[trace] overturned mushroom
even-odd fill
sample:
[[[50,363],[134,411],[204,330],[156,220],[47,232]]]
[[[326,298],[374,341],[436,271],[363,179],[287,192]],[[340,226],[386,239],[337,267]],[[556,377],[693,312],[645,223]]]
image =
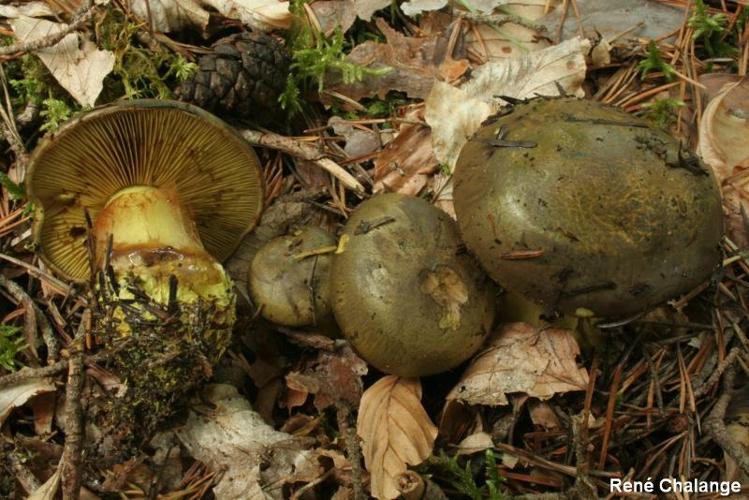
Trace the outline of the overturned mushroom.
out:
[[[97,278],[95,287],[99,306],[97,333],[118,352],[114,359],[119,373],[128,379],[131,402],[168,406],[141,412],[155,420],[171,411],[167,402],[206,376],[229,342],[236,304],[231,282],[219,261],[227,257],[256,222],[261,209],[262,189],[257,157],[249,146],[224,123],[194,106],[169,101],[139,100],[105,106],[70,122],[42,142],[31,159],[27,182],[28,192],[36,208],[34,234],[44,261],[59,273],[77,282],[91,278],[92,267],[86,244],[89,233],[94,243],[93,265]]]

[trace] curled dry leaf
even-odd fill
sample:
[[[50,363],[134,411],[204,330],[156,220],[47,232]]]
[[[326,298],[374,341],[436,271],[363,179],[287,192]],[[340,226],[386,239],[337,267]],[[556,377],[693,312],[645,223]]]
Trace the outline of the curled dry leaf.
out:
[[[483,121],[506,104],[495,96],[506,96],[518,99],[532,98],[539,95],[556,96],[560,94],[559,85],[569,94],[584,95],[581,87],[586,71],[585,57],[591,45],[588,40],[575,38],[543,50],[519,57],[488,63],[478,68],[473,74],[473,78],[458,88],[443,82],[435,83],[426,100],[426,120],[431,127],[435,154],[439,161],[453,167],[464,144],[478,129]]]
[[[61,480],[61,473],[60,466],[58,466],[54,473],[46,482],[28,496],[26,500],[54,500],[57,496],[58,491]]]
[[[407,379],[389,375],[382,378],[372,386],[366,390],[361,400],[357,424],[357,433],[362,440],[362,450],[366,467],[371,476],[371,494],[377,499],[392,499],[399,496],[397,480],[407,469],[407,465],[418,465],[430,455],[438,432],[420,403],[421,393],[421,386],[418,379]]]
[[[338,26],[344,34],[352,26],[357,17],[354,0],[319,0],[308,4],[314,15],[316,23],[319,27],[320,31],[330,37]]]
[[[528,409],[532,422],[536,425],[542,426],[546,429],[557,429],[561,428],[561,424],[558,418],[549,404],[543,401],[534,400],[528,401]]]
[[[292,372],[286,375],[287,386],[294,391],[310,393],[315,395],[314,405],[320,411],[334,404],[344,404],[355,409],[359,404],[362,395],[363,385],[361,378],[368,370],[367,365],[347,344],[334,352],[321,351],[315,359],[301,372]]]
[[[703,159],[712,169],[721,185],[724,207],[727,214],[727,224],[729,233],[734,241],[740,246],[746,246],[749,242],[749,178],[746,174],[749,169],[749,116],[749,79],[745,77],[742,80],[726,84],[720,92],[709,101],[700,123],[698,152]]]
[[[103,80],[113,70],[115,57],[113,52],[100,50],[92,43],[86,40],[82,40],[77,33],[70,33],[55,45],[38,51],[37,54],[49,71],[60,84],[79,103],[83,106],[93,107],[103,88]],[[23,16],[20,16],[10,22],[14,32],[20,42],[29,42],[43,38],[66,28],[65,24]]]
[[[37,378],[28,380],[18,384],[6,387],[0,389],[0,427],[14,408],[21,407],[32,398],[38,395],[56,391],[53,379],[43,378]]]
[[[448,395],[448,399],[455,399],[471,404],[478,404],[492,406],[509,404],[507,394],[522,393],[541,399],[547,399],[558,393],[585,390],[589,381],[586,369],[577,366],[576,358],[580,353],[579,348],[570,331],[556,328],[539,329],[526,323],[511,323],[503,326],[499,331],[492,335],[486,345],[486,349],[477,356],[468,367],[460,380]]]
[[[395,139],[386,145],[374,160],[374,192],[397,192],[410,195],[417,195],[426,185],[431,175],[436,171],[438,164],[432,149],[431,129],[422,123],[404,123]],[[420,119],[419,115],[411,115],[410,119]]]
[[[456,452],[459,455],[469,455],[482,452],[486,450],[494,447],[492,436],[488,433],[484,431],[480,431],[470,435],[465,438],[458,444]]]

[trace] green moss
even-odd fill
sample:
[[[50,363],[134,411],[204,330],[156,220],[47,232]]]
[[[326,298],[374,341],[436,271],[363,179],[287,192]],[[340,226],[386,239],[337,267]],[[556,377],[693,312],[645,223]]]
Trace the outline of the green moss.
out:
[[[287,36],[287,42],[292,54],[291,70],[286,89],[279,98],[280,106],[291,115],[302,110],[300,95],[307,90],[322,92],[328,82],[332,80],[348,84],[360,81],[366,76],[382,76],[393,69],[388,67],[370,68],[347,61],[347,52],[353,46],[344,37],[343,33],[339,28],[329,37],[313,29],[308,23],[304,10],[304,0],[295,0],[290,7],[294,20]]]
[[[25,344],[21,328],[9,325],[0,324],[0,367],[10,371],[15,371],[19,364],[15,357],[25,348]]]
[[[173,53],[164,48],[160,51],[140,46],[136,36],[142,26],[131,22],[124,12],[111,4],[98,26],[97,33],[102,48],[114,52],[115,62],[112,74],[105,81],[105,89],[109,89],[103,100],[110,101],[122,97],[129,99],[146,98],[157,98],[166,99],[172,97],[171,86],[187,79],[197,70],[197,65],[186,60],[182,55]]]

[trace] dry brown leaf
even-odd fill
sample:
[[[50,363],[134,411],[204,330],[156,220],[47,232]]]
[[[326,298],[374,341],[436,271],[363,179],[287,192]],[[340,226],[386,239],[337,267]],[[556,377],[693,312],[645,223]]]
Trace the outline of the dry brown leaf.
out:
[[[471,404],[478,404],[491,406],[508,404],[508,394],[521,393],[544,400],[558,393],[585,390],[589,381],[586,369],[577,366],[576,357],[580,354],[579,347],[570,331],[556,328],[539,329],[526,323],[509,323],[491,336],[484,351],[477,356],[468,367],[460,380],[448,395],[447,399],[456,399]]]
[[[345,34],[353,24],[357,17],[354,0],[319,0],[308,4],[312,11],[316,19],[316,23],[319,27],[320,31],[327,36],[331,36],[337,27]]]
[[[494,443],[490,434],[484,431],[480,431],[470,435],[465,438],[458,444],[456,452],[457,455],[468,455],[482,452],[486,450],[494,447]]]
[[[315,394],[315,407],[320,411],[334,404],[344,404],[352,408],[358,407],[362,395],[363,385],[361,377],[367,373],[368,369],[367,365],[347,344],[333,352],[321,351],[315,359],[308,363],[306,367],[300,372],[291,372],[286,375],[286,382],[288,387],[296,391]]]
[[[474,71],[473,78],[458,88],[443,82],[435,82],[426,101],[425,119],[431,127],[435,155],[439,161],[453,167],[464,144],[478,129],[483,121],[507,103],[494,96],[502,95],[519,99],[531,98],[539,95],[558,96],[560,86],[569,94],[583,95],[581,87],[586,71],[585,57],[591,45],[588,40],[575,38],[543,50],[526,55],[485,64]]]
[[[334,85],[330,89],[345,95],[350,98],[358,101],[365,97],[376,96],[384,98],[391,89],[401,91],[413,98],[423,98],[427,96],[434,81],[438,78],[454,79],[460,77],[468,68],[468,61],[455,60],[445,57],[443,44],[440,44],[438,35],[419,37],[408,37],[388,26],[384,20],[377,18],[375,23],[386,39],[385,43],[368,41],[356,46],[346,58],[350,62],[373,69],[390,68],[390,72],[376,76],[366,76],[360,81],[350,84]]]
[[[0,389],[0,427],[13,409],[22,406],[32,398],[38,395],[52,392],[56,390],[53,380],[48,378],[36,378],[22,382],[18,384],[6,387]]]
[[[381,144],[377,134],[373,131],[365,127],[356,127],[346,120],[338,116],[332,116],[328,121],[328,125],[332,126],[333,130],[336,135],[345,138],[345,143],[344,150],[349,158],[356,158],[364,156],[374,152],[381,148]]]
[[[421,396],[421,386],[418,379],[407,379],[389,375],[382,378],[372,386],[366,390],[361,400],[357,424],[357,433],[362,440],[362,451],[367,469],[371,476],[370,489],[373,496],[379,499],[392,499],[399,496],[397,481],[399,476],[407,470],[407,465],[418,465],[430,455],[438,432],[420,402]]]
[[[547,429],[557,429],[561,427],[561,424],[558,418],[549,404],[543,401],[533,400],[528,402],[528,410],[532,421],[535,425],[539,425]]]
[[[86,40],[80,40],[78,33],[70,33],[55,45],[38,51],[37,55],[62,87],[69,92],[72,97],[83,106],[93,107],[103,88],[103,80],[113,70],[115,57],[113,52],[100,50],[92,43]],[[23,16],[20,16],[10,22],[14,32],[20,42],[30,42],[60,31],[66,28],[65,24]]]
[[[745,76],[742,80],[726,84],[722,89],[707,105],[700,124],[697,152],[712,169],[721,185],[724,207],[727,214],[728,233],[739,246],[749,245],[749,230],[747,218],[749,211],[749,178],[746,174],[749,167],[749,81]]]
[[[439,167],[432,148],[431,129],[424,124],[405,123],[400,129],[395,139],[386,145],[374,160],[374,192],[397,192],[410,195],[417,195],[426,185],[430,175]],[[418,116],[413,116],[409,118],[418,118]]]
[[[58,491],[61,479],[61,473],[59,465],[53,475],[42,485],[27,497],[27,500],[54,500],[57,496]]]

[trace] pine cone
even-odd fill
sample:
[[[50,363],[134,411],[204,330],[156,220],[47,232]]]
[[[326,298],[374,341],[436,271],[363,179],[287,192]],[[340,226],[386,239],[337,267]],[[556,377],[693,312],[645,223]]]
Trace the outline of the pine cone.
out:
[[[290,62],[285,46],[280,42],[271,36],[260,32],[242,32],[221,39],[213,44],[211,53],[201,56],[198,61],[199,69],[192,77],[180,84],[174,92],[179,99],[193,103],[218,115],[229,115],[234,118],[246,118],[259,123],[266,124],[272,121],[279,113],[278,98],[285,88]]]

